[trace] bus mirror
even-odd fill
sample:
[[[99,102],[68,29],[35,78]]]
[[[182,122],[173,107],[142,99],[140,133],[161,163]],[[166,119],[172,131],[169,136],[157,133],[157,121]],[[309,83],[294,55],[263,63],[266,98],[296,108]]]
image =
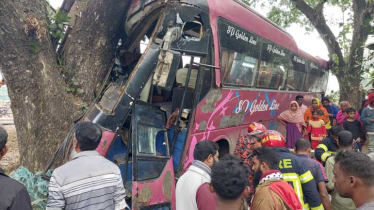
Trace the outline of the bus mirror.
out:
[[[204,32],[202,24],[198,21],[189,21],[191,22],[186,22],[183,24],[182,31],[182,36],[185,40],[186,39],[194,41],[200,41],[200,39],[204,36]]]
[[[159,59],[153,79],[153,84],[168,91],[171,91],[173,87],[176,76],[176,73],[179,67],[179,64],[181,60],[182,55],[178,52],[170,50],[167,50],[164,55],[160,54]]]

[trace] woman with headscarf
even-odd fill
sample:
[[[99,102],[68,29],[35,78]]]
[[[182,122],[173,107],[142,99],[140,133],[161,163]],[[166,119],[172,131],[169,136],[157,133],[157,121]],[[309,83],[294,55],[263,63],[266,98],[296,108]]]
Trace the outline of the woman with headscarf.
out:
[[[297,102],[293,100],[290,104],[289,110],[287,110],[281,113],[277,118],[280,122],[286,126],[287,133],[286,138],[286,147],[289,148],[294,148],[296,141],[300,138],[301,138],[304,132],[304,129],[306,126],[302,113]]]
[[[344,121],[348,119],[348,114],[346,112],[347,108],[350,108],[351,106],[349,102],[347,101],[341,101],[340,103],[340,107],[341,109],[336,116],[336,118],[338,125],[342,126]],[[361,122],[360,120],[360,116],[358,112],[356,111],[355,119]]]
[[[319,115],[319,119],[323,120],[325,124],[326,129],[328,130],[332,127],[331,126],[328,113],[326,109],[323,107],[318,98],[314,98],[313,100],[312,98],[312,106],[308,108],[304,115],[304,120],[307,124],[310,120],[313,120],[312,113],[315,110],[317,110]]]

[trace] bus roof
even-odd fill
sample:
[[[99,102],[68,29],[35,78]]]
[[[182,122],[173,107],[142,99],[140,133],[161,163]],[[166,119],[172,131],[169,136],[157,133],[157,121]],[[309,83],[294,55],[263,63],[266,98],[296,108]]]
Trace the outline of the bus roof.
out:
[[[315,57],[298,48],[298,47],[294,39],[290,34],[280,27],[245,4],[240,0],[198,0],[200,1],[192,0],[182,0],[180,1],[194,5],[199,2],[197,6],[206,9],[205,5],[208,4],[210,16],[214,18],[222,17],[248,30],[288,49],[300,56],[306,58],[323,67],[328,69],[328,62],[320,58]],[[217,22],[211,22],[211,25],[215,27],[217,26]]]

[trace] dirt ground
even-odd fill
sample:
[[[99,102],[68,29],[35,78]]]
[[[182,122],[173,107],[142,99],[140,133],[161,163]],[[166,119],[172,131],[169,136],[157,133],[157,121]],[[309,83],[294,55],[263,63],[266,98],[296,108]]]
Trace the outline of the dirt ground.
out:
[[[4,129],[8,132],[8,143],[7,141],[8,150],[7,154],[0,160],[0,168],[2,168],[7,173],[8,173],[16,169],[19,165],[20,160],[19,162],[20,157],[19,152],[17,139],[15,126],[13,125],[3,125]]]

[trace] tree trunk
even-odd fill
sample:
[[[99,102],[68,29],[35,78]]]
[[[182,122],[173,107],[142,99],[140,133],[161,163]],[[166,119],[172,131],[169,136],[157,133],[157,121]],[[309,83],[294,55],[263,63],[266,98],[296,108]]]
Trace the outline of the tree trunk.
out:
[[[73,119],[81,114],[82,101],[90,103],[93,98],[93,91],[98,83],[102,83],[112,61],[118,41],[118,34],[122,30],[121,25],[125,12],[125,4],[123,0],[101,1],[88,1],[86,10],[82,12],[82,18],[77,18],[76,23],[71,35],[62,46],[65,64],[74,67],[76,80],[84,89],[84,94],[74,96],[67,93],[65,79],[61,74],[62,67],[58,65],[56,53],[52,46],[49,33],[46,24],[46,0],[30,0],[24,1],[0,0],[0,68],[4,75],[7,84],[13,112],[21,158],[21,164],[34,172],[43,169],[65,136],[67,130]]]
[[[337,75],[338,81],[339,81],[340,93],[340,101],[349,101],[352,106],[357,110],[361,108],[362,92],[360,88],[360,80],[359,76],[351,74],[345,74],[343,75]]]
[[[115,52],[120,36],[120,32],[124,32],[124,28],[121,27],[126,13],[126,5],[131,1],[127,0],[113,0],[108,3],[108,1],[79,1],[80,6],[84,5],[88,8],[76,17],[74,26],[60,53],[62,64],[67,71],[68,83],[73,79],[79,83],[77,87],[84,92],[79,95],[88,105],[92,100],[95,92],[99,91],[105,79],[105,77],[113,62]]]
[[[63,138],[70,122],[74,116],[74,112],[77,111],[73,98],[65,93],[65,85],[59,72],[59,68],[56,61],[55,53],[51,46],[50,37],[46,28],[45,21],[45,9],[43,0],[23,1],[2,0],[1,5],[0,22],[2,23],[0,27],[0,67],[4,75],[8,88],[10,98],[12,102],[11,106],[14,117],[14,121],[17,131],[17,136],[21,158],[21,164],[33,171],[43,168]]]

